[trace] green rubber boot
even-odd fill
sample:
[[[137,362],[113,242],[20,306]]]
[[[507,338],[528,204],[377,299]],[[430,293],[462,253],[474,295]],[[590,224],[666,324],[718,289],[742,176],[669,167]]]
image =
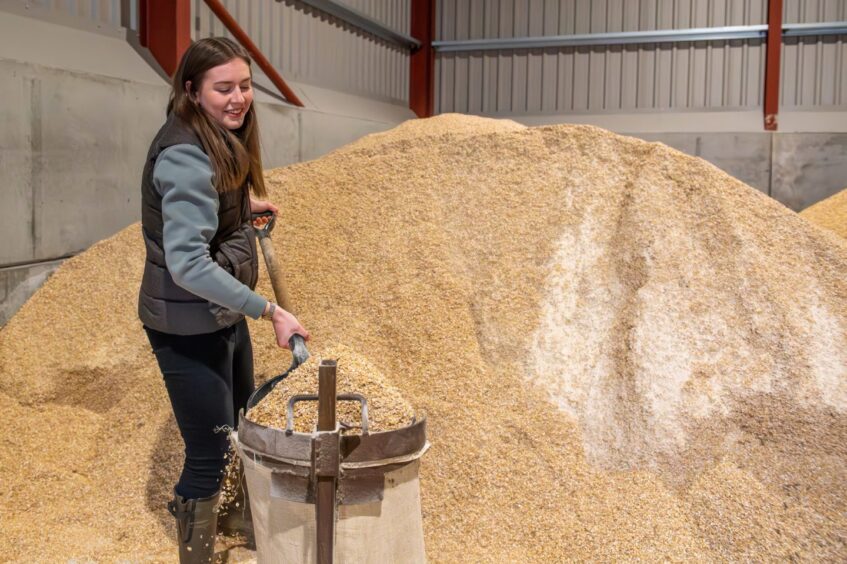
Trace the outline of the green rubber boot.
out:
[[[217,526],[219,493],[206,498],[192,499],[187,499],[180,496],[175,491],[173,500],[167,504],[171,514],[176,518],[177,528],[177,538],[179,546],[179,558],[180,564],[205,564],[213,561]]]

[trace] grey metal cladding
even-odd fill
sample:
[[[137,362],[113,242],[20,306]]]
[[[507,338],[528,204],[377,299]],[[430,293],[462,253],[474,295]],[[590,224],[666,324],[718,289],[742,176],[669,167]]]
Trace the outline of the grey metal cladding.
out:
[[[786,37],[783,42],[780,99],[782,108],[797,109],[847,109],[847,35],[827,36]],[[822,22],[847,22],[847,0],[785,0],[783,18],[785,24],[798,24]]]
[[[525,50],[479,51],[460,53],[438,53],[436,60],[436,110],[508,115],[519,114],[633,111],[688,111],[699,109],[751,109],[761,106],[764,71],[764,41],[759,38],[730,40],[628,45],[534,48]],[[767,23],[767,0],[438,0],[436,40],[481,39],[760,25]]]

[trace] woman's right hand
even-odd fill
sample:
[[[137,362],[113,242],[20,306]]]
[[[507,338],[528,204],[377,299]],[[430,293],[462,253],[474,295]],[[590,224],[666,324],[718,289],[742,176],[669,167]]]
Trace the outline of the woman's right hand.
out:
[[[285,349],[289,349],[289,341],[292,335],[299,334],[307,341],[310,339],[310,334],[299,322],[294,315],[277,305],[273,314],[272,322],[277,341],[278,346]]]

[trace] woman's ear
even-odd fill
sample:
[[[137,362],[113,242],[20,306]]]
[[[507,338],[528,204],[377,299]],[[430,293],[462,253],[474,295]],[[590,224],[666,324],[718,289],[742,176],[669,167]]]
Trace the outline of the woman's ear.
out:
[[[192,87],[192,83],[190,80],[185,82],[184,88],[186,93],[190,100],[196,103],[197,102],[196,97],[193,91]]]

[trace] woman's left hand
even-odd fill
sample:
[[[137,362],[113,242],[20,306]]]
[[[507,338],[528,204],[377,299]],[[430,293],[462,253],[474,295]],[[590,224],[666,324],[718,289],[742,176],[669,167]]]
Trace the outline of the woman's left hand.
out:
[[[278,209],[275,205],[268,201],[256,200],[251,197],[250,200],[251,213],[260,213],[270,211],[274,213],[274,214],[278,214]]]

